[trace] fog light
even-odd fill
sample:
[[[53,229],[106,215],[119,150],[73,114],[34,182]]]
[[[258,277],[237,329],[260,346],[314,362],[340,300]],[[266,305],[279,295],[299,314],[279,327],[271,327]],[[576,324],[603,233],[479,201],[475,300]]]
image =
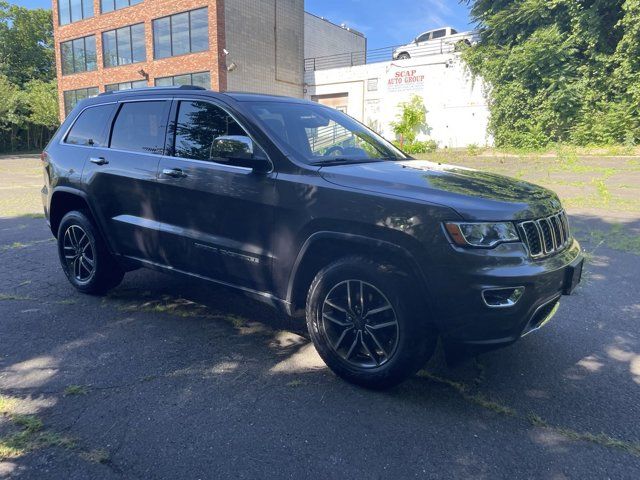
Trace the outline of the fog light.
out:
[[[506,288],[488,289],[482,291],[482,299],[487,306],[493,308],[502,308],[511,307],[515,305],[523,295],[525,287],[508,287]]]

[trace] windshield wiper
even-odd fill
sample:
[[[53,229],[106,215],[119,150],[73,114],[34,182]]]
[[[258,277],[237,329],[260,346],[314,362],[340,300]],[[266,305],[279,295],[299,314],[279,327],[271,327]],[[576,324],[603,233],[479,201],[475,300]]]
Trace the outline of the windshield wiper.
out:
[[[311,161],[311,165],[316,166],[323,166],[342,165],[364,163],[373,163],[377,162],[386,161],[385,159],[370,158],[364,159],[358,159],[348,158],[336,157],[328,159],[312,162]]]

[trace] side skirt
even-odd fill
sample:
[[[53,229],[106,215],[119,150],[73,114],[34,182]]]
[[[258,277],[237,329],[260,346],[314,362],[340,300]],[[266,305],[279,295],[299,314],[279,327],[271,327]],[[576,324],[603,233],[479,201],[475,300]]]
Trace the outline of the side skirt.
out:
[[[133,262],[142,267],[147,268],[164,273],[181,275],[199,279],[229,288],[240,291],[251,298],[271,306],[280,312],[293,317],[292,304],[269,293],[255,290],[220,280],[193,273],[188,272],[147,260],[134,257],[122,256],[121,258],[128,262]]]

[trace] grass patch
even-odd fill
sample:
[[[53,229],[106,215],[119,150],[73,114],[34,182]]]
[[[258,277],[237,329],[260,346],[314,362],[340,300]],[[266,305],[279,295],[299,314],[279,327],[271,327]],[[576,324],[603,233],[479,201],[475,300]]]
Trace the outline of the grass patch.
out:
[[[69,438],[47,430],[42,431],[43,423],[39,418],[33,415],[23,415],[11,414],[9,417],[15,426],[20,427],[21,431],[10,434],[0,438],[0,461],[22,456],[29,452],[39,449],[52,447],[75,448],[75,442]]]
[[[303,381],[298,379],[294,380],[293,380],[287,383],[286,386],[291,387],[298,387],[303,385]]]
[[[65,388],[64,393],[65,396],[80,396],[87,395],[89,390],[88,387],[79,385],[70,385]]]
[[[515,416],[517,415],[516,411],[509,407],[489,399],[481,394],[471,394],[470,392],[471,388],[463,383],[454,381],[449,379],[437,376],[425,370],[420,370],[417,375],[422,378],[425,378],[431,381],[451,387],[466,400],[475,404],[485,409],[490,410],[496,413],[509,416]],[[476,380],[482,381],[484,371]]]
[[[20,430],[12,433],[0,438],[0,461],[20,457],[31,451],[42,448],[54,447],[75,448],[75,442],[68,437],[63,436],[49,430],[45,430],[43,422],[38,416],[25,414],[15,413],[17,407],[19,403],[19,399],[0,394],[0,414],[5,416],[9,419],[13,426]]]
[[[517,418],[522,418],[526,420],[533,426],[548,429],[570,440],[588,442],[609,448],[617,449],[636,456],[640,456],[640,443],[636,443],[623,440],[612,437],[604,433],[596,434],[588,432],[579,432],[568,428],[555,426],[552,425],[537,414],[529,413],[526,417],[522,417],[517,410],[489,399],[481,394],[471,394],[469,386],[453,380],[437,376],[425,370],[422,370],[417,373],[418,377],[427,379],[433,382],[447,386],[455,390],[464,399],[487,410],[489,410],[501,415]]]
[[[640,236],[628,231],[623,224],[614,223],[608,231],[598,229],[592,230],[583,230],[578,227],[574,227],[574,232],[580,239],[589,243],[595,246],[594,250],[601,245],[605,245],[609,248],[637,255],[640,255]]]
[[[21,296],[10,294],[6,294],[0,293],[0,301],[23,301],[34,300],[33,298],[25,296]]]
[[[96,449],[81,453],[80,456],[85,460],[92,463],[105,464],[109,462],[110,456],[109,452],[105,449]]]
[[[34,246],[41,244],[55,241],[55,238],[51,238],[49,239],[41,240],[30,242],[25,243],[21,242],[14,242],[11,244],[0,246],[0,251],[18,250]]]
[[[61,300],[56,302],[56,304],[61,305],[73,305],[77,303],[77,301],[75,300],[67,299],[65,300]]]
[[[544,428],[573,441],[581,441],[593,443],[605,447],[617,449],[636,456],[640,456],[640,444],[626,441],[612,437],[604,433],[596,434],[588,432],[579,432],[568,428],[555,426],[551,425],[539,416],[535,414],[531,413],[527,416],[528,421],[534,426],[540,428]]]
[[[0,414],[7,414],[13,412],[18,402],[15,398],[3,395],[0,395]]]

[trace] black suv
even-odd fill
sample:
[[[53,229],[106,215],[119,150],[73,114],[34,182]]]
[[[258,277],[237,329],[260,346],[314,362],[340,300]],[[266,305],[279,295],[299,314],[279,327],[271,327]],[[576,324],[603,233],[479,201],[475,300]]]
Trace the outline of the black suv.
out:
[[[487,349],[507,345],[544,325],[553,316],[562,294],[570,294],[580,280],[583,259],[557,195],[541,187],[488,173],[412,159],[372,131],[341,112],[310,102],[289,98],[249,94],[217,93],[193,87],[144,89],[105,94],[79,102],[43,153],[46,184],[42,194],[49,224],[58,241],[60,262],[70,282],[81,292],[100,294],[120,284],[125,272],[141,266],[196,277],[231,287],[271,304],[294,316],[305,314],[309,333],[319,354],[335,373],[362,386],[383,388],[397,383],[417,370],[433,352],[438,337],[447,345]]]

